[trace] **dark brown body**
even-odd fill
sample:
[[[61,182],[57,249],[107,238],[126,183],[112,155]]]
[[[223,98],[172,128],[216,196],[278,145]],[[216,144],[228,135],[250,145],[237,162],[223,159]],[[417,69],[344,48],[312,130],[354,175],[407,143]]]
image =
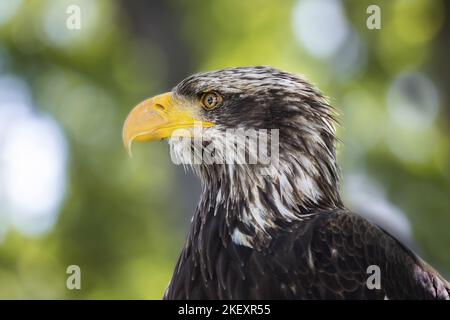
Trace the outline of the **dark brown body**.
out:
[[[188,238],[188,242],[181,255],[174,272],[173,278],[166,292],[165,299],[449,299],[449,287],[447,282],[395,239],[387,233],[358,216],[343,210],[337,210],[330,212],[324,212],[306,220],[288,226],[273,239],[268,247],[260,251],[234,244],[227,232],[227,227],[223,220],[216,216],[199,223],[194,221]],[[368,289],[367,279],[374,273],[366,270],[372,265],[378,266],[380,271],[381,289]]]

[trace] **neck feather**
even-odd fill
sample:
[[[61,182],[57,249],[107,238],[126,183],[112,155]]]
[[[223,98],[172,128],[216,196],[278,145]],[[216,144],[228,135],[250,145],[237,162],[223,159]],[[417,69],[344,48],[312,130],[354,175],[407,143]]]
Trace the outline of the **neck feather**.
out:
[[[298,222],[327,210],[343,206],[338,191],[339,169],[336,163],[334,148],[329,149],[326,143],[311,139],[305,140],[296,140],[296,145],[281,143],[278,163],[265,165],[257,164],[196,164],[190,163],[183,159],[182,163],[188,163],[200,178],[202,183],[202,193],[199,205],[194,217],[203,223],[211,219],[222,220],[226,229],[223,234],[231,237],[234,243],[253,248],[265,246],[281,229],[285,228],[293,222]],[[185,141],[176,140],[170,143],[172,154],[180,156],[180,150],[186,149]],[[285,150],[299,150],[295,152],[289,152]],[[191,149],[192,143],[188,142]],[[297,142],[302,141],[301,146]]]
[[[251,167],[243,165],[225,166],[203,169],[201,175],[203,188],[199,212],[208,212],[207,208],[214,207],[214,216],[222,215],[229,227],[229,233],[235,243],[254,248],[256,242],[265,243],[290,223],[307,219],[325,210],[343,206],[337,191],[337,181],[332,177],[321,171],[306,157],[298,157],[280,163],[280,169],[260,167]]]

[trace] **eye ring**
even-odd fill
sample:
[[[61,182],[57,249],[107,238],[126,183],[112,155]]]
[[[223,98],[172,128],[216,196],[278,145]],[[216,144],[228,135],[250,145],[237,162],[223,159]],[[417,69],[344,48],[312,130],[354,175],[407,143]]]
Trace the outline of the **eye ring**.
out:
[[[218,93],[214,91],[210,91],[210,92],[204,92],[201,98],[201,102],[204,108],[204,109],[209,110],[213,109],[219,106],[222,102],[222,98]]]

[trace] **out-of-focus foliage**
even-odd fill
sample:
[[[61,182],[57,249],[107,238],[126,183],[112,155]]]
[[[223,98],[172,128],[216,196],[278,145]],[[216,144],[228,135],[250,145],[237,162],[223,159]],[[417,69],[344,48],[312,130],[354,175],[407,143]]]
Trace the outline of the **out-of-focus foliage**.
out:
[[[264,64],[303,74],[323,91],[340,113],[340,162],[343,167],[343,193],[348,205],[368,216],[394,224],[393,232],[406,241],[411,241],[424,258],[444,273],[450,273],[450,221],[448,157],[448,122],[449,100],[445,95],[450,81],[442,66],[446,63],[450,32],[444,2],[439,0],[351,1],[312,0],[288,1],[227,0],[205,1],[91,1],[87,0],[41,1],[0,1],[0,298],[160,298],[169,280],[186,232],[191,209],[197,200],[190,190],[193,177],[179,178],[180,169],[171,164],[165,143],[137,146],[130,160],[121,145],[121,129],[124,118],[131,107],[144,98],[170,89],[183,77],[195,72],[226,67]],[[66,268],[73,264],[81,266],[82,290],[68,290]],[[376,3],[381,9],[381,30],[368,30],[366,7]],[[71,30],[66,27],[68,5],[76,4],[81,10],[81,30]],[[42,182],[51,174],[53,178],[46,184]]]

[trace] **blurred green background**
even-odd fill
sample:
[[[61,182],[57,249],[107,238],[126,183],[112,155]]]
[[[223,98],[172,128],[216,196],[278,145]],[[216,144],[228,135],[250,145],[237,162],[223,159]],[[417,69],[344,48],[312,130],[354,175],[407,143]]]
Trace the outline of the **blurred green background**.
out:
[[[438,0],[356,1],[306,0],[278,1],[250,0],[180,1],[0,0],[0,298],[115,299],[160,299],[169,281],[199,195],[199,183],[192,174],[172,164],[166,142],[137,145],[130,160],[120,142],[122,123],[129,110],[144,98],[169,90],[185,77],[195,72],[235,66],[268,65],[303,74],[320,88],[340,112],[339,157],[343,170],[342,192],[348,206],[385,227],[413,248],[447,277],[450,273],[449,139],[448,128],[450,70],[448,62],[450,39],[448,4]],[[375,3],[381,8],[381,30],[368,30],[366,7]],[[68,290],[66,269],[70,264],[81,267],[81,290]],[[77,5],[81,13],[81,29],[68,29],[66,25],[69,5]]]

